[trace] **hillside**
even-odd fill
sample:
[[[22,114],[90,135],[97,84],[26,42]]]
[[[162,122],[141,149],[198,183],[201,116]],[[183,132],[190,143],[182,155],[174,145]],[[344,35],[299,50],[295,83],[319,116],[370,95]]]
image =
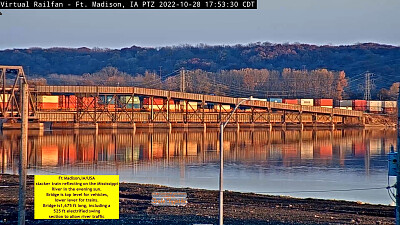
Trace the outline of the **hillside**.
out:
[[[210,46],[206,45],[190,46],[189,45],[157,48],[147,48],[135,46],[118,50],[94,48],[96,49],[80,48],[76,49],[64,48],[57,48],[43,49],[39,48],[21,49],[13,49],[0,51],[1,65],[23,65],[29,74],[36,74],[47,78],[51,74],[70,74],[79,75],[96,72],[107,66],[112,66],[130,75],[143,74],[147,71],[159,73],[160,69],[162,74],[168,74],[182,67],[188,70],[194,70],[199,69],[209,72],[247,68],[275,70],[281,71],[285,68],[300,70],[313,70],[325,68],[330,71],[345,71],[349,86],[346,91],[349,96],[360,97],[362,92],[360,88],[364,81],[363,72],[369,71],[375,74],[373,78],[375,85],[373,97],[377,96],[378,91],[382,88],[389,88],[394,82],[399,80],[400,62],[400,47],[370,43],[342,46],[320,46],[304,44],[272,44],[267,42],[244,45],[226,46]]]

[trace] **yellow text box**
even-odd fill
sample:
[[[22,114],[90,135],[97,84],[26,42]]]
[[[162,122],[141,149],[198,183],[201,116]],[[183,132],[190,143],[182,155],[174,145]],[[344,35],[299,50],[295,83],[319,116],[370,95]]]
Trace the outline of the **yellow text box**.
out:
[[[119,175],[35,175],[34,182],[34,218],[37,219],[119,219]]]

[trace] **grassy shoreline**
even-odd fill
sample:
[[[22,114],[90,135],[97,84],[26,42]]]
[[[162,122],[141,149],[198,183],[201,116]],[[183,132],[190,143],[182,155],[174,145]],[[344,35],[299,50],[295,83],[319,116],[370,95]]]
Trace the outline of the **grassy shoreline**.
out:
[[[27,187],[27,224],[147,224],[218,224],[218,191],[187,188],[176,188],[157,185],[129,183],[120,183],[120,220],[33,220],[33,176],[28,176]],[[224,210],[225,224],[355,224],[394,224],[394,206],[376,205],[345,201],[313,199],[309,198],[305,199],[286,197],[234,192],[226,191],[224,197]],[[16,224],[17,218],[18,194],[18,175],[0,174],[0,224]],[[186,192],[188,196],[188,204],[183,207],[163,207],[151,206],[151,192]]]

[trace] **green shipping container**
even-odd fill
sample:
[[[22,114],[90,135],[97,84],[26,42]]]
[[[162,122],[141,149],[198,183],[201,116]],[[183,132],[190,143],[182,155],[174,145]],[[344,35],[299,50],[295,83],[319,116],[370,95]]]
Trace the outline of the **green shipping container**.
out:
[[[140,104],[140,100],[139,97],[135,96],[132,99],[132,96],[121,96],[120,98],[120,102],[124,104],[128,103],[133,104],[131,103],[136,104]]]

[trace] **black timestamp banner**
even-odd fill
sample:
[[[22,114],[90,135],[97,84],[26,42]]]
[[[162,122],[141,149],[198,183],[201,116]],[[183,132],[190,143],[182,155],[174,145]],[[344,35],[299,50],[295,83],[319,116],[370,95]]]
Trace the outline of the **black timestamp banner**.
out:
[[[0,9],[257,9],[257,0],[223,0],[219,1],[191,0],[167,0],[163,1],[127,0],[110,0],[106,1],[100,0],[54,0],[46,1],[40,0],[36,1],[28,0],[24,1],[18,0],[0,0]]]

